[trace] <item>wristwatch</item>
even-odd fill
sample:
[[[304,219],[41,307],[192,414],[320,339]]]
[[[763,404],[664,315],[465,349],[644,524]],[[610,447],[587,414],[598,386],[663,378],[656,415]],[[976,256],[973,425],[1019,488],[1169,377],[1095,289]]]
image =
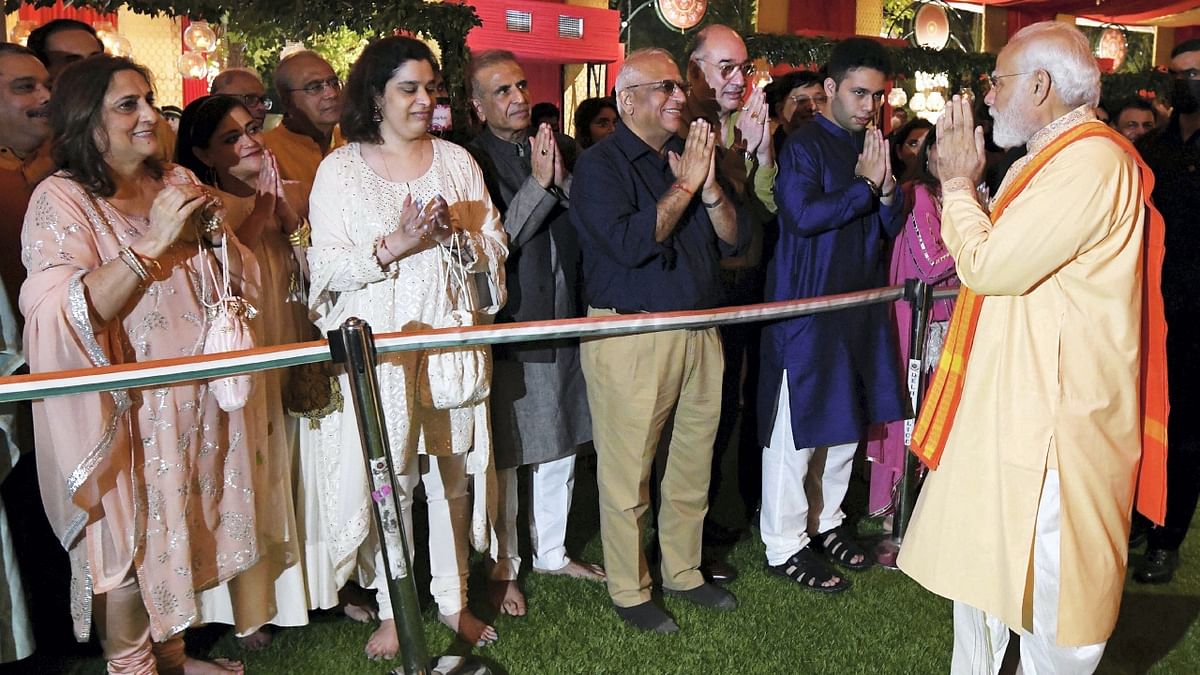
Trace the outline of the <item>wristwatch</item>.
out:
[[[870,178],[864,175],[856,175],[855,178],[861,180],[866,183],[866,184],[872,193],[874,197],[878,198],[881,194],[881,188],[877,183]]]

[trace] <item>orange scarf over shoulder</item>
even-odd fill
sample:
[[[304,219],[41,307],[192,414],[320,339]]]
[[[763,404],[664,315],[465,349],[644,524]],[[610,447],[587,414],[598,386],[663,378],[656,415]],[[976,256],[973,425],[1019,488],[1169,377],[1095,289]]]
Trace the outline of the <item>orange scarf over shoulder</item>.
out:
[[[995,224],[1008,206],[1055,155],[1074,141],[1101,135],[1113,141],[1135,160],[1140,170],[1142,198],[1146,211],[1143,258],[1144,269],[1140,381],[1142,413],[1142,456],[1139,468],[1137,510],[1156,523],[1163,524],[1166,508],[1166,477],[1168,396],[1166,364],[1166,326],[1161,289],[1161,270],[1164,253],[1165,223],[1150,199],[1155,181],[1153,173],[1127,139],[1102,123],[1091,122],[1079,125],[1061,135],[1024,167],[995,206],[990,218]],[[914,453],[931,469],[937,469],[962,396],[969,357],[984,298],[963,285],[960,289],[941,357],[913,431],[911,446]]]

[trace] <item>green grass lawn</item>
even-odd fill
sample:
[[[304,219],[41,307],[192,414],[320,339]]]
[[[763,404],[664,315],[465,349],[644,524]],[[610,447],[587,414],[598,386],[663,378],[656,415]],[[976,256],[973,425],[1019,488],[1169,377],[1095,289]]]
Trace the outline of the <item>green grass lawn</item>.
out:
[[[601,585],[563,578],[528,575],[524,581],[530,612],[524,618],[496,617],[499,642],[473,651],[497,673],[530,674],[607,673],[948,673],[952,633],[949,602],[927,592],[899,572],[877,568],[851,575],[855,586],[844,594],[827,596],[805,590],[763,571],[763,548],[755,532],[730,549],[728,558],[742,573],[729,587],[741,601],[738,611],[720,614],[668,598],[664,603],[682,628],[672,636],[645,635],[628,628],[617,618]],[[1200,672],[1200,546],[1193,536],[1184,549],[1184,565],[1173,583],[1157,588],[1128,583],[1117,628],[1099,670],[1103,673],[1165,673],[1192,674]],[[373,629],[333,614],[315,614],[310,626],[278,632],[272,645],[259,653],[243,653],[227,629],[213,626],[188,633],[189,652],[243,659],[249,673],[386,673],[392,665],[366,661],[361,648]],[[601,561],[593,460],[583,459],[580,466],[569,547],[589,560]],[[23,665],[21,672],[103,673],[103,661],[98,657],[62,660],[43,656]],[[468,653],[436,619],[426,596],[425,631],[431,654]],[[477,558],[471,579],[473,609],[482,616],[495,616],[485,608],[483,567]],[[729,525],[745,522],[730,485],[718,502],[722,521]],[[865,503],[865,481],[857,474],[847,503]],[[859,532],[867,539],[878,530],[878,522],[862,521]]]

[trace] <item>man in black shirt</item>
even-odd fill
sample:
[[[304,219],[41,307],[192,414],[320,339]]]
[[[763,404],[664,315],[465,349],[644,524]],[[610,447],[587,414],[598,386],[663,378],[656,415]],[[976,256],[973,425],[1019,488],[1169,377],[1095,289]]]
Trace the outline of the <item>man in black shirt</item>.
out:
[[[1200,398],[1196,383],[1200,381],[1200,269],[1195,265],[1200,256],[1200,38],[1179,44],[1172,53],[1170,68],[1174,83],[1172,102],[1174,111],[1168,125],[1143,137],[1137,146],[1156,176],[1153,198],[1164,219],[1166,252],[1162,269],[1162,292],[1167,323],[1167,352],[1170,412],[1168,423],[1167,509],[1165,526],[1151,529],[1146,554],[1133,573],[1135,580],[1145,583],[1170,582],[1179,563],[1179,550],[1200,498],[1200,425],[1195,414]]]
[[[748,242],[750,231],[743,212],[735,206],[717,179],[714,160],[715,135],[706,122],[698,119],[685,128],[682,116],[688,88],[669,52],[657,49],[633,52],[617,76],[617,102],[622,121],[612,135],[583,154],[576,163],[569,216],[580,237],[588,316],[714,308],[720,301],[719,259],[737,254]],[[640,521],[648,506],[648,479],[659,442],[669,440],[669,452],[662,478],[658,529],[663,587],[667,593],[716,610],[733,610],[737,602],[731,593],[705,581],[700,571],[702,525],[708,504],[709,465],[719,415],[723,362],[720,339],[715,327],[584,341],[580,351],[597,451],[602,536],[609,591],[619,616],[638,629],[663,633],[679,630],[673,620],[651,601],[651,582],[641,547]]]

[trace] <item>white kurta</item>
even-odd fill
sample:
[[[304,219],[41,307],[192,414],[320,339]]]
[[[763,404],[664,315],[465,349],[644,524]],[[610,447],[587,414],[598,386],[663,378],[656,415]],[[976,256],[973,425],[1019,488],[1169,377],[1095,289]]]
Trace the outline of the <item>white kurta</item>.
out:
[[[463,148],[434,138],[432,167],[420,178],[404,183],[391,182],[376,174],[362,158],[359,144],[352,143],[332,152],[320,165],[310,198],[310,218],[313,230],[309,261],[311,275],[310,306],[321,331],[334,330],[352,316],[367,321],[375,334],[433,327],[442,253],[435,246],[408,256],[382,269],[375,254],[378,239],[398,228],[403,201],[409,195],[422,204],[440,194],[448,202],[453,223],[464,233],[475,263],[469,271],[487,273],[494,303],[478,312],[480,318],[494,314],[504,300],[504,263],[508,245],[498,213],[490,201],[479,167]],[[370,492],[351,401],[347,400],[344,410],[322,418],[318,432],[302,427],[301,433],[314,435],[301,444],[312,448],[315,461],[322,469],[304,489],[318,495],[320,518],[326,529],[327,571],[335,576],[316,585],[335,596],[309,600],[317,607],[336,602],[335,593],[356,570],[360,583],[371,585],[375,570],[355,568],[374,556],[355,556],[371,529]],[[475,477],[477,491],[491,469],[491,451],[486,402],[469,408],[441,411],[425,409],[416,400],[416,380],[421,352],[410,351],[381,355],[377,375],[395,469],[402,474],[419,452],[437,455],[468,453],[467,472]],[[484,495],[477,492],[471,536],[477,548],[486,546],[491,534],[483,511]],[[349,381],[343,374],[340,386],[349,395]]]
[[[32,626],[29,620],[18,563],[3,502],[0,500],[0,664],[27,658],[34,650]],[[8,376],[25,363],[21,348],[20,327],[14,309],[10,305],[8,293],[0,279],[0,376]],[[22,451],[16,444],[16,403],[0,404],[0,482],[1,484],[19,458]]]

